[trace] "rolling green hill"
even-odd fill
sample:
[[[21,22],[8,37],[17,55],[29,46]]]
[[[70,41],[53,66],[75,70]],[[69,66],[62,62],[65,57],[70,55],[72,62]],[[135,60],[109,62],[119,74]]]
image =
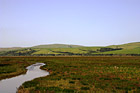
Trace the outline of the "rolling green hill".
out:
[[[135,43],[130,43],[119,45],[115,45],[107,46],[113,48],[119,47],[125,49],[133,49],[139,47],[140,47],[140,42],[133,42]]]
[[[114,45],[103,47],[90,47],[75,45],[58,44],[45,45],[41,45],[28,48],[25,48],[13,50],[8,51],[10,50],[0,52],[0,56],[90,56],[111,55],[140,55],[140,42],[134,42],[136,43],[131,43],[119,45]]]
[[[134,42],[136,43],[131,43],[119,45],[115,45],[109,46],[107,47],[114,48],[124,48],[122,50],[112,51],[105,52],[102,54],[140,54],[140,42]]]
[[[121,50],[113,51],[102,52],[103,55],[104,54],[140,54],[140,47],[136,47],[138,48],[129,49],[125,49]],[[97,53],[97,54],[101,54],[102,53]]]
[[[32,47],[34,48],[74,48],[83,47],[85,46],[76,45],[72,45],[60,44],[51,44],[47,45],[40,45]]]

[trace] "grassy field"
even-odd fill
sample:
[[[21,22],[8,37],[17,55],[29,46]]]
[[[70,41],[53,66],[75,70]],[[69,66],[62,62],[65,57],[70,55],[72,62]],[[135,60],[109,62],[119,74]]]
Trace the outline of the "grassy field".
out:
[[[38,51],[32,54],[34,55],[35,54],[62,54],[65,52],[75,53],[84,54],[88,53],[90,51],[96,51],[97,49],[101,49],[97,47],[85,47],[81,48],[46,48],[34,49]],[[61,52],[62,52],[63,53],[61,53]]]
[[[42,62],[46,64],[46,65],[40,68],[50,72],[50,75],[45,77],[38,78],[28,82],[25,82],[20,88],[18,92],[21,93],[35,93],[62,93],[60,92],[67,93],[71,93],[76,92],[74,93],[80,92],[78,93],[93,92],[101,93],[106,92],[108,93],[113,92],[121,93],[134,92],[140,92],[140,57],[20,57],[17,58],[15,57],[11,58],[0,58],[0,64],[1,62],[0,68],[1,74],[0,76],[4,76],[4,74],[9,73],[9,74],[15,72],[15,73],[19,71],[26,71],[25,68],[27,65],[32,64],[36,62]],[[10,67],[11,65],[11,72],[8,71],[8,65],[2,65],[4,64],[9,64]],[[12,67],[16,69],[17,70],[12,71]],[[3,72],[5,68],[5,72],[3,74]],[[6,77],[1,77],[4,78]]]
[[[140,42],[133,42],[135,43],[130,43],[119,45],[117,45],[107,46],[112,48],[119,47],[120,47],[124,49],[133,49],[139,47],[140,47]]]
[[[114,51],[110,51],[104,52],[101,54],[140,54],[140,47],[138,47],[136,48],[130,49],[126,49]],[[100,53],[96,53],[99,54],[100,54]]]
[[[76,53],[81,54],[90,54],[88,53],[93,54],[140,54],[140,47],[132,48],[126,49],[128,48],[125,49],[112,51],[100,52],[96,50],[100,49],[100,47],[86,47],[82,48],[56,48],[50,49],[46,48],[42,49],[37,49],[36,48],[37,52],[35,52],[31,55],[38,54],[65,54],[60,52],[68,52],[76,54]],[[97,52],[92,52],[95,51]]]

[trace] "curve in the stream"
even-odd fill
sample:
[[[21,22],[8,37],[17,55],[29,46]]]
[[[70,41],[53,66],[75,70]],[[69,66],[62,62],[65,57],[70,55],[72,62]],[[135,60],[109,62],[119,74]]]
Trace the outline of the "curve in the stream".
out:
[[[26,68],[27,70],[26,74],[17,76],[12,78],[6,79],[0,81],[0,93],[16,93],[18,87],[19,88],[25,81],[29,81],[39,77],[41,77],[49,75],[49,72],[45,71],[46,70],[41,70],[40,67],[46,64],[42,63],[37,63],[35,64],[34,64],[30,66],[29,66]]]

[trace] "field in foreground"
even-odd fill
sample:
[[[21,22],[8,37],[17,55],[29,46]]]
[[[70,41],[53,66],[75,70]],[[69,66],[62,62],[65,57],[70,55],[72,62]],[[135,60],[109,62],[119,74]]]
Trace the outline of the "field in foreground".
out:
[[[9,73],[8,75],[10,75],[10,73],[15,73],[19,72],[24,73],[21,71],[26,71],[25,67],[36,62],[42,62],[46,64],[46,65],[41,68],[50,72],[50,75],[45,77],[38,78],[28,82],[25,82],[20,88],[18,92],[21,93],[21,92],[26,93],[26,92],[47,93],[45,92],[52,93],[59,93],[63,92],[67,93],[80,92],[101,92],[99,93],[106,92],[115,92],[119,93],[130,92],[140,92],[140,57],[12,57],[14,58],[7,57],[3,58],[0,58],[0,75],[1,77],[6,74]],[[12,70],[12,66],[14,69],[16,70]],[[7,69],[11,66],[9,70]]]

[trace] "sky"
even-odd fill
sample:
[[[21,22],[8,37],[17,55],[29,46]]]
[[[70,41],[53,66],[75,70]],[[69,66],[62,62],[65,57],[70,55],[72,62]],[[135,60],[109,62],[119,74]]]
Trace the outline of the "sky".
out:
[[[72,44],[90,46],[102,46],[122,44],[126,43],[135,42],[140,42],[140,0],[0,0],[0,47],[28,47],[36,45],[47,44]]]

